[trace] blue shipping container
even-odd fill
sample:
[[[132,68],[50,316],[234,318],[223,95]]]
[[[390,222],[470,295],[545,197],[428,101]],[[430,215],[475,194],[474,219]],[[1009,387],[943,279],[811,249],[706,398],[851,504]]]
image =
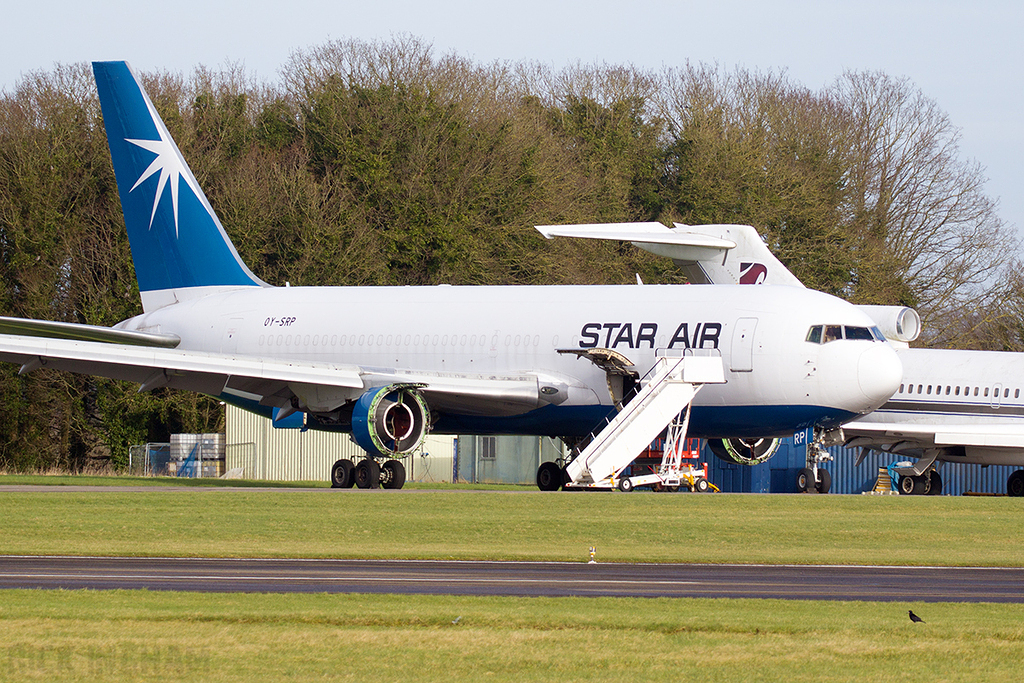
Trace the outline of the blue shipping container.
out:
[[[810,435],[807,431],[783,440],[774,456],[765,463],[754,466],[739,465],[719,460],[704,443],[701,459],[708,464],[710,481],[723,492],[774,493],[797,493],[796,481],[798,473],[806,464],[806,445]],[[833,446],[829,451],[834,459],[823,466],[832,476],[832,493],[857,494],[874,489],[880,468],[884,468],[894,462],[904,460],[890,454],[873,452],[858,466],[854,466],[860,450]],[[1005,494],[1007,477],[1018,468],[1010,466],[984,466],[953,463],[943,463],[939,470],[943,483],[942,495],[961,495],[967,492]]]

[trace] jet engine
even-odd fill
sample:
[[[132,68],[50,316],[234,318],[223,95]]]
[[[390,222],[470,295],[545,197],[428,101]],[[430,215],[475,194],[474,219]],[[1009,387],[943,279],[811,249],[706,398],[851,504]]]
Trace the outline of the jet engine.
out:
[[[780,439],[770,438],[764,438],[744,439],[734,438],[732,439],[709,439],[707,443],[712,452],[721,460],[737,464],[750,466],[760,464],[771,458],[776,452],[780,443]]]
[[[922,329],[922,324],[918,313],[914,309],[902,306],[858,305],[857,308],[869,316],[876,324],[888,340],[899,342],[908,343],[917,339]]]
[[[393,384],[365,392],[358,400],[353,408],[352,421],[352,434],[357,444],[372,456],[391,457],[408,453],[420,445],[425,437],[429,423],[429,409],[418,389],[420,385],[410,384]]]

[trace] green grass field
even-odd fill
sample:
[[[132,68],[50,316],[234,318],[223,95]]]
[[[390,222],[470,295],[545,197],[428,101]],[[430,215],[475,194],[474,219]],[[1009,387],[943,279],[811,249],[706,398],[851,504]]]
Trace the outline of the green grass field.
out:
[[[1017,681],[1024,652],[1024,605],[910,604],[928,623],[914,625],[906,617],[907,604],[740,600],[540,599],[348,595],[236,595],[118,591],[1,591],[0,604],[0,679],[5,680],[206,681],[301,680],[401,681],[808,681]]]
[[[474,679],[501,681],[649,680],[766,681],[936,681],[1015,680],[1024,656],[1024,605],[727,600],[486,598],[431,596],[207,594],[137,591],[0,591],[0,680],[334,680],[429,681]],[[1024,566],[1024,499],[997,498],[560,493],[506,490],[372,492],[318,488],[269,489],[154,485],[137,489],[67,490],[66,485],[87,483],[76,476],[49,487],[0,491],[0,554],[45,554],[586,560],[588,547],[596,545],[598,561],[825,563]],[[910,607],[928,621],[914,626],[906,617]],[[5,477],[0,484],[40,483]]]
[[[0,554],[38,554],[391,558],[522,560],[584,560],[589,546],[597,547],[598,561],[962,565],[1024,565],[1024,499],[997,498],[651,494],[477,491],[433,491],[283,490],[164,487],[128,491],[109,488],[85,490],[11,490],[0,494]]]
[[[325,481],[275,481],[209,478],[163,477],[120,475],[76,475],[59,473],[55,474],[11,474],[0,470],[0,485],[14,485],[66,487],[70,486],[180,488],[272,488],[323,489],[330,488],[330,483]],[[528,488],[520,485],[507,484],[425,483],[411,482],[403,487],[408,490],[492,490],[521,491]]]

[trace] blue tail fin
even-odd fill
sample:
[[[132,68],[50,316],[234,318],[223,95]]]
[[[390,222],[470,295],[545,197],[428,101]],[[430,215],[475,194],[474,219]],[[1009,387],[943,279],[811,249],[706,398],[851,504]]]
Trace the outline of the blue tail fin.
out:
[[[94,62],[93,66],[107,136],[144,309],[148,311],[177,301],[207,294],[217,289],[267,285],[256,277],[242,261],[165,126],[127,62]]]

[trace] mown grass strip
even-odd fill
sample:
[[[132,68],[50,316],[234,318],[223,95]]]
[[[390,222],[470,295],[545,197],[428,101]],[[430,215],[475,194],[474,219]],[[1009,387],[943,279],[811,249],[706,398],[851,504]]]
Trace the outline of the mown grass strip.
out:
[[[163,593],[140,591],[0,591],[0,680],[191,680],[224,681],[281,680],[437,681],[441,680],[560,681],[788,680],[797,681],[1016,680],[1024,650],[1024,605],[725,600],[492,598],[370,595],[286,595]],[[925,617],[926,624],[912,624],[906,616],[908,607]]]
[[[741,495],[463,492],[379,492],[323,490],[290,491],[159,488],[142,491],[98,490],[6,491],[0,495],[0,554],[42,554],[463,559],[586,561],[589,547],[597,547],[597,561],[958,565],[1024,566],[1024,499],[994,498]]]
[[[0,472],[0,486],[43,486],[66,487],[70,486],[172,488],[268,488],[323,489],[330,488],[330,483],[325,481],[277,481],[187,477],[116,475],[48,474],[12,474]],[[531,486],[507,484],[429,483],[409,482],[403,487],[408,490],[467,490],[516,491],[537,490]]]

